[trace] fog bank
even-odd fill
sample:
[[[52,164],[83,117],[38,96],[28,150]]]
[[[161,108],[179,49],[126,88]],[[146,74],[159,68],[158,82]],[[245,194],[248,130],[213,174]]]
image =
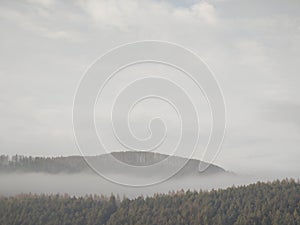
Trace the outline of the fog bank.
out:
[[[15,195],[22,193],[35,193],[39,194],[43,193],[50,194],[54,194],[58,193],[62,194],[66,193],[72,196],[83,196],[87,194],[100,194],[109,195],[112,193],[131,198],[141,195],[152,195],[155,193],[166,193],[171,190],[201,190],[207,190],[230,187],[231,186],[244,185],[260,181],[270,181],[276,179],[284,179],[279,175],[262,175],[258,176],[246,175],[221,175],[209,177],[192,177],[188,178],[172,179],[157,185],[139,188],[122,186],[108,181],[97,175],[93,174],[56,174],[30,173],[14,173],[12,174],[1,174],[0,177],[1,182],[0,191],[0,195],[8,196]],[[295,175],[294,178],[298,178]]]

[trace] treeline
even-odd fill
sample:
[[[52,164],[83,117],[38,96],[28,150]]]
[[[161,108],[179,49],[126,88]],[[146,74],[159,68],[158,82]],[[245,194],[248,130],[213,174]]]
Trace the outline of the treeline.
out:
[[[300,185],[299,181],[285,179],[287,180],[265,183],[258,183],[246,186],[234,187],[223,190],[202,191],[198,192],[194,191],[186,191],[171,192],[168,194],[158,194],[151,197],[139,197],[132,200],[125,198],[121,200],[113,195],[108,198],[101,196],[71,197],[67,195],[21,195],[13,197],[0,197],[0,224],[12,225],[16,224],[21,225],[27,225],[37,224],[49,225],[53,224],[70,225],[85,224],[90,225],[115,224],[130,225],[128,224],[153,225],[161,224],[184,225],[272,225],[300,225]]]
[[[63,172],[68,173],[75,173],[85,171],[91,171],[85,162],[83,158],[79,156],[57,157],[36,157],[19,155],[15,155],[10,157],[6,155],[0,155],[0,173],[19,172],[35,172],[54,173],[59,173]]]
[[[11,157],[4,155],[0,155],[0,173],[22,172],[45,173],[55,174],[60,173],[69,173],[92,172],[92,170],[84,159],[96,165],[101,165],[101,171],[104,172],[106,171],[112,173],[121,171],[125,174],[132,175],[132,171],[128,170],[123,165],[127,163],[131,165],[142,166],[152,165],[165,159],[164,164],[161,164],[161,169],[156,172],[160,172],[168,166],[168,170],[172,169],[177,170],[178,165],[185,165],[175,177],[190,176],[200,176],[225,173],[225,170],[215,165],[210,165],[204,173],[199,173],[199,165],[200,161],[196,159],[192,159],[188,160],[184,158],[176,156],[170,156],[162,154],[149,152],[135,152],[127,151],[125,152],[115,152],[108,154],[82,157],[84,156],[38,157],[15,155]],[[144,177],[145,173],[139,173],[139,170],[136,170],[134,175]],[[125,163],[114,164],[115,160],[119,160]]]

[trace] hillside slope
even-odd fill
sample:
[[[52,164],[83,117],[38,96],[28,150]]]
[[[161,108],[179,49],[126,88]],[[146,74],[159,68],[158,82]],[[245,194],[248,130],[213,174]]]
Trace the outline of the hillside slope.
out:
[[[125,198],[121,200],[117,197],[113,196],[107,197],[101,196],[71,197],[67,195],[62,196],[58,195],[21,195],[14,197],[0,197],[0,224],[21,225],[33,224],[38,225],[54,225],[59,224],[64,225],[68,224],[77,225],[85,224],[92,225],[97,225],[106,224],[115,225],[120,224],[129,225],[134,224],[153,225],[161,224],[188,225],[254,225],[300,225],[300,183],[293,180],[284,180],[270,183],[258,183],[246,186],[234,187],[223,190],[213,190],[209,192],[196,192],[186,191],[171,192],[168,194],[158,194],[151,197],[139,197],[132,200]]]

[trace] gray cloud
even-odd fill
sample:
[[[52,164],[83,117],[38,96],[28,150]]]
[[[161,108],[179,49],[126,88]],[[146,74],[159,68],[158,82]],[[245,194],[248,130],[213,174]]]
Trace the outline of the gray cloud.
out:
[[[300,112],[300,103],[294,102],[282,101],[279,101],[275,102],[270,102],[265,108],[264,119],[271,121],[273,123],[279,124],[284,124],[288,123],[297,128],[298,129],[300,129],[300,116],[299,118]]]

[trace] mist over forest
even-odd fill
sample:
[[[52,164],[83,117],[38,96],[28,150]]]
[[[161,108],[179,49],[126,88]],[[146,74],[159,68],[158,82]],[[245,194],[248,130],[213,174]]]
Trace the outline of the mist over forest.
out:
[[[131,183],[138,180],[145,183],[151,178],[163,173],[161,170],[165,170],[169,168],[173,169],[172,165],[184,162],[184,158],[156,153],[142,152],[115,152],[115,153],[97,156],[90,156],[89,159],[93,159],[97,164],[102,164],[103,174],[100,174],[93,170],[82,156],[58,157],[36,157],[17,155],[10,157],[4,155],[0,156],[0,176],[1,182],[0,195],[10,196],[22,193],[39,193],[54,194],[58,193],[62,194],[66,193],[76,196],[83,196],[89,194],[102,194],[109,195],[112,193],[131,198],[141,195],[152,195],[156,193],[167,193],[172,190],[208,190],[248,184],[260,181],[271,181],[275,179],[281,179],[285,178],[284,174],[271,173],[267,174],[242,174],[225,170],[219,166],[212,164],[203,172],[199,172],[198,168],[200,161],[192,159],[187,161],[184,167],[176,174],[165,181],[157,184],[143,187],[132,187],[112,182],[109,177],[119,178],[127,181]],[[165,160],[162,169],[154,170],[146,176],[143,174],[139,174],[139,169],[133,171],[120,167],[118,171],[112,166],[111,155],[124,162],[140,166],[156,163]],[[292,178],[299,178],[296,175]]]
[[[300,0],[182,0],[15,0],[0,0],[0,225],[300,225],[300,32]]]

